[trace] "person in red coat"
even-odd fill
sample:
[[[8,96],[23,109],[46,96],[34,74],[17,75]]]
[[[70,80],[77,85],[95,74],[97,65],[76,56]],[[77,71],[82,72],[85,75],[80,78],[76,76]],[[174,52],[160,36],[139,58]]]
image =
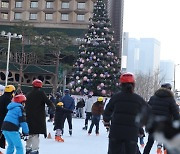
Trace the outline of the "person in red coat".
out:
[[[31,91],[26,95],[27,100],[26,102],[25,109],[26,113],[27,121],[29,128],[29,140],[26,141],[26,154],[38,154],[39,146],[39,134],[44,134],[45,137],[47,137],[46,122],[45,105],[49,106],[47,107],[52,107],[53,110],[55,110],[55,107],[53,103],[49,100],[44,91],[40,90],[42,86],[43,85],[41,80],[35,79],[32,83],[33,87]]]
[[[0,129],[2,126],[2,124],[7,113],[8,112],[7,107],[13,97],[15,91],[15,87],[12,85],[7,85],[4,90],[4,93],[1,97],[0,95]],[[2,131],[0,131],[0,147],[4,149],[5,149],[5,139],[3,133],[2,135]],[[1,151],[0,153],[1,154]]]

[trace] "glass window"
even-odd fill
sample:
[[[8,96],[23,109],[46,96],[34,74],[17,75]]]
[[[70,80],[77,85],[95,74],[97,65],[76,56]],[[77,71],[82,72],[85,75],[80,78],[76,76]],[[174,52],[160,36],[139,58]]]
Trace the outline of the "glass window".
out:
[[[69,2],[62,2],[62,7],[61,5],[62,9],[70,8],[69,7]]]
[[[45,19],[48,20],[52,20],[53,18],[53,14],[48,14],[48,12],[45,16]]]
[[[38,8],[38,2],[36,1],[31,1],[30,6],[32,8]]]
[[[68,21],[69,19],[69,14],[61,14],[61,20]]]
[[[46,2],[46,8],[53,8],[53,2]]]
[[[4,19],[8,19],[8,13],[6,13],[2,12],[1,14],[1,18]]]
[[[77,4],[77,8],[80,9],[85,9],[85,3],[84,2],[80,2],[78,3]]]
[[[16,1],[15,3],[15,7],[18,8],[22,8],[22,1]]]
[[[36,20],[37,18],[37,13],[30,13],[30,20]]]
[[[15,13],[14,19],[18,20],[21,19],[22,13]]]
[[[9,6],[9,2],[3,1],[1,3],[1,7],[4,8],[8,8]]]
[[[85,17],[84,15],[79,15],[81,14],[77,15],[77,21],[84,21]]]

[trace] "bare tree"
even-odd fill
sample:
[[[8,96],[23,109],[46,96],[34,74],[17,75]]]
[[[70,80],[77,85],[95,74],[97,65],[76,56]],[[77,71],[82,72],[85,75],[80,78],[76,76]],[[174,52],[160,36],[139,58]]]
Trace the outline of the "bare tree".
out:
[[[163,76],[161,79],[160,76],[160,72],[158,68],[157,70],[153,72],[149,72],[148,74],[144,74],[140,72],[138,73],[136,73],[136,84],[135,89],[136,93],[140,95],[147,101],[149,100],[149,99],[160,86],[163,80]]]

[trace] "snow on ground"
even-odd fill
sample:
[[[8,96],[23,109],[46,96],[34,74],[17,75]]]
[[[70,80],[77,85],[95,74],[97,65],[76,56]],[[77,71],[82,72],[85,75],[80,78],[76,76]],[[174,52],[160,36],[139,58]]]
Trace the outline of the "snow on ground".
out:
[[[69,136],[67,120],[65,124],[65,129],[63,137],[65,141],[64,143],[59,143],[54,140],[54,136],[55,132],[53,130],[53,126],[52,122],[47,122],[47,132],[51,134],[52,139],[45,139],[42,134],[41,136],[40,134],[40,151],[39,149],[40,154],[107,154],[108,144],[108,135],[101,121],[100,124],[100,135],[98,136],[95,135],[95,126],[93,129],[92,134],[88,137],[87,131],[81,130],[84,125],[84,119],[81,119],[73,118],[73,135]],[[150,154],[155,154],[156,149],[156,145],[154,145],[152,150]],[[145,141],[146,142],[147,140],[147,136],[146,134]],[[140,148],[141,152],[144,149]],[[89,125],[90,123],[92,121],[89,121]],[[24,140],[23,143],[24,145]]]

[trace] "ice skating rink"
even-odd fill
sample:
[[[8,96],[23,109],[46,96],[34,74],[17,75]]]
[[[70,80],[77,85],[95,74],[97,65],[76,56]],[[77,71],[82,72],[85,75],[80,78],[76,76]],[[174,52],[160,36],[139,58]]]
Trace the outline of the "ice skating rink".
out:
[[[98,136],[95,135],[95,128],[93,129],[92,134],[88,137],[87,131],[81,130],[84,125],[84,119],[81,119],[73,118],[73,135],[71,136],[69,135],[67,121],[66,121],[65,125],[65,129],[63,137],[65,141],[64,143],[59,143],[54,140],[54,136],[55,132],[53,130],[53,123],[51,122],[47,122],[47,132],[50,133],[50,134],[52,138],[48,139],[43,137],[43,135],[40,135],[40,146],[39,153],[42,154],[107,154],[108,142],[108,135],[101,121],[100,124],[100,135]],[[156,150],[156,146],[154,145],[152,150],[150,154],[155,154]],[[146,134],[145,141],[146,142],[147,140],[147,136]],[[141,153],[143,150],[143,148],[140,148]],[[89,125],[90,123],[92,121],[89,121]],[[23,143],[25,145],[24,140]],[[6,151],[5,149],[4,152]]]

